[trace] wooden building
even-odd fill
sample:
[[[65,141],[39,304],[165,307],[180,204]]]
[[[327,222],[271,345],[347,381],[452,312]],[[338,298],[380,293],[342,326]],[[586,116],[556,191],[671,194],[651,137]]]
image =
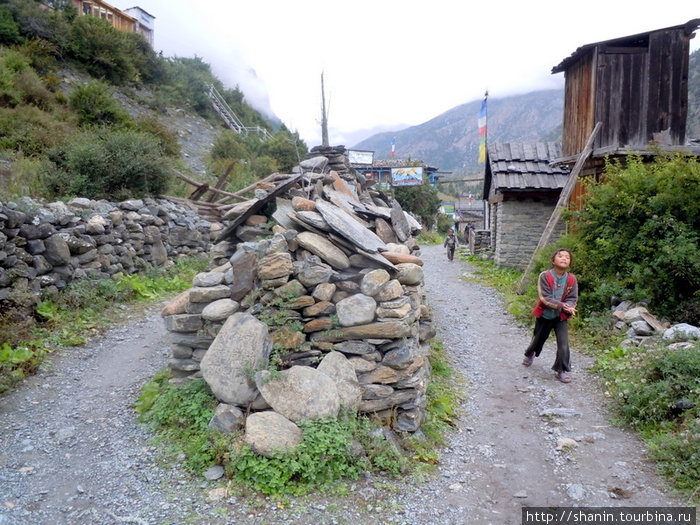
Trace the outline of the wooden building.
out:
[[[72,0],[74,7],[77,9],[80,16],[91,16],[103,19],[110,23],[116,29],[123,31],[136,32],[139,27],[137,19],[102,0]]]
[[[561,144],[552,142],[533,143],[488,144],[483,198],[488,201],[488,229],[490,233],[490,248],[494,255],[494,261],[498,266],[520,268],[526,267],[538,243],[546,224],[554,209],[569,175],[569,168],[563,165],[553,165],[552,161],[561,157]],[[562,222],[555,233],[555,237],[565,230]]]
[[[601,122],[601,129],[595,140],[591,157],[584,167],[582,175],[601,175],[605,156],[624,156],[631,153],[653,155],[652,142],[659,151],[686,151],[692,154],[698,154],[686,141],[685,133],[688,108],[688,85],[689,43],[700,24],[700,19],[693,19],[684,24],[582,46],[552,69],[552,73],[565,73],[565,90],[562,141],[562,161],[571,164],[582,150],[597,122]],[[581,194],[582,188],[579,183],[572,197],[574,203]]]

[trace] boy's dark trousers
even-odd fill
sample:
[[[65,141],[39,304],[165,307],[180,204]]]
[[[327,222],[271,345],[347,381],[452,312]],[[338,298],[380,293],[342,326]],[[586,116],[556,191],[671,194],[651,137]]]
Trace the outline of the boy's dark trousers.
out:
[[[454,253],[455,251],[455,247],[450,248],[449,246],[447,249],[447,252],[448,260],[451,261],[453,260]]]
[[[536,319],[532,340],[525,353],[526,356],[539,356],[548,337],[553,329],[555,333],[557,341],[557,350],[555,362],[552,369],[558,372],[571,370],[570,363],[570,353],[568,337],[568,328],[567,321],[562,321],[559,317],[552,319],[545,319],[543,316]]]

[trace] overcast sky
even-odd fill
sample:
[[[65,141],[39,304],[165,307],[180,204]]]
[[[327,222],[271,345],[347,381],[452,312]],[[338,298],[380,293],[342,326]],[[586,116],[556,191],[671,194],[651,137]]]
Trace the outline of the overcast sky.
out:
[[[259,109],[276,114],[292,131],[297,131],[310,147],[320,143],[321,92],[320,77],[324,72],[331,144],[351,146],[378,131],[398,130],[422,123],[460,104],[481,99],[486,88],[492,98],[563,86],[563,74],[552,75],[550,70],[582,45],[681,24],[700,16],[699,0],[592,0],[574,3],[560,0],[484,0],[479,2],[460,0],[355,0],[347,3],[334,0],[111,0],[112,4],[122,9],[137,5],[155,16],[155,49],[167,56],[201,57],[228,88],[238,85],[249,103]],[[700,34],[691,41],[691,51],[700,48]]]

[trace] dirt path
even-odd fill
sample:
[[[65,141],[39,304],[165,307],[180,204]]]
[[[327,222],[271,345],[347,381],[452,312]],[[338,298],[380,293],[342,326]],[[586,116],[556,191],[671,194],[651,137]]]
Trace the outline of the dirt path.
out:
[[[596,384],[596,378],[586,371],[592,360],[572,351],[573,382],[565,385],[557,381],[551,368],[555,352],[554,336],[546,345],[541,357],[528,369],[521,364],[524,349],[530,340],[530,330],[517,327],[498,296],[492,290],[459,278],[473,271],[466,263],[448,262],[441,247],[434,246],[423,249],[429,305],[433,307],[439,327],[438,336],[450,350],[455,366],[467,380],[469,393],[465,408],[466,412],[450,442],[450,455],[447,468],[456,476],[447,491],[434,495],[434,508],[461,508],[469,523],[520,524],[522,506],[669,506],[682,504],[666,491],[652,464],[645,458],[643,445],[636,437],[610,425],[606,417],[605,400]],[[558,450],[559,439],[572,438],[577,445],[570,449]],[[455,455],[461,457],[462,465],[454,460]]]
[[[251,500],[249,494],[234,491],[216,502],[206,498],[219,483],[190,478],[178,469],[158,467],[159,451],[148,441],[149,433],[138,425],[132,406],[144,382],[166,363],[168,348],[162,320],[156,313],[109,331],[104,338],[65,353],[0,401],[0,524],[167,523],[256,523],[308,523],[479,524],[510,525],[521,524],[521,506],[681,506],[665,489],[644,455],[642,444],[632,435],[608,425],[604,409],[605,401],[585,367],[590,360],[573,352],[574,381],[566,386],[556,381],[550,368],[555,355],[552,342],[529,370],[520,364],[523,351],[529,340],[529,330],[517,327],[494,290],[459,279],[471,271],[465,263],[447,261],[441,246],[423,249],[428,300],[434,311],[439,334],[456,368],[465,379],[468,391],[463,414],[442,455],[437,475],[423,482],[407,481],[385,481],[370,477],[350,485],[350,497],[312,496],[281,506],[273,501]],[[578,446],[569,450],[557,450],[558,439],[572,438]]]

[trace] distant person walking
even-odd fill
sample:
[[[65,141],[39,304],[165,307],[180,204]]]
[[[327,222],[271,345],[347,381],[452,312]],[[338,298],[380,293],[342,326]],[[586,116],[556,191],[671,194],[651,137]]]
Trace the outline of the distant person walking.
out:
[[[564,383],[568,383],[572,380],[569,374],[571,370],[567,320],[575,315],[578,298],[578,285],[575,276],[568,271],[572,261],[572,256],[570,251],[566,249],[559,249],[551,256],[552,268],[540,273],[538,280],[538,302],[532,312],[536,319],[532,340],[525,352],[525,356],[522,364],[529,367],[540,354],[546,341],[553,329],[555,333],[557,344],[556,358],[552,368],[556,373],[557,379]]]
[[[452,228],[450,228],[447,236],[444,241],[443,246],[447,248],[447,255],[448,261],[452,262],[453,260],[456,244],[456,237]]]

